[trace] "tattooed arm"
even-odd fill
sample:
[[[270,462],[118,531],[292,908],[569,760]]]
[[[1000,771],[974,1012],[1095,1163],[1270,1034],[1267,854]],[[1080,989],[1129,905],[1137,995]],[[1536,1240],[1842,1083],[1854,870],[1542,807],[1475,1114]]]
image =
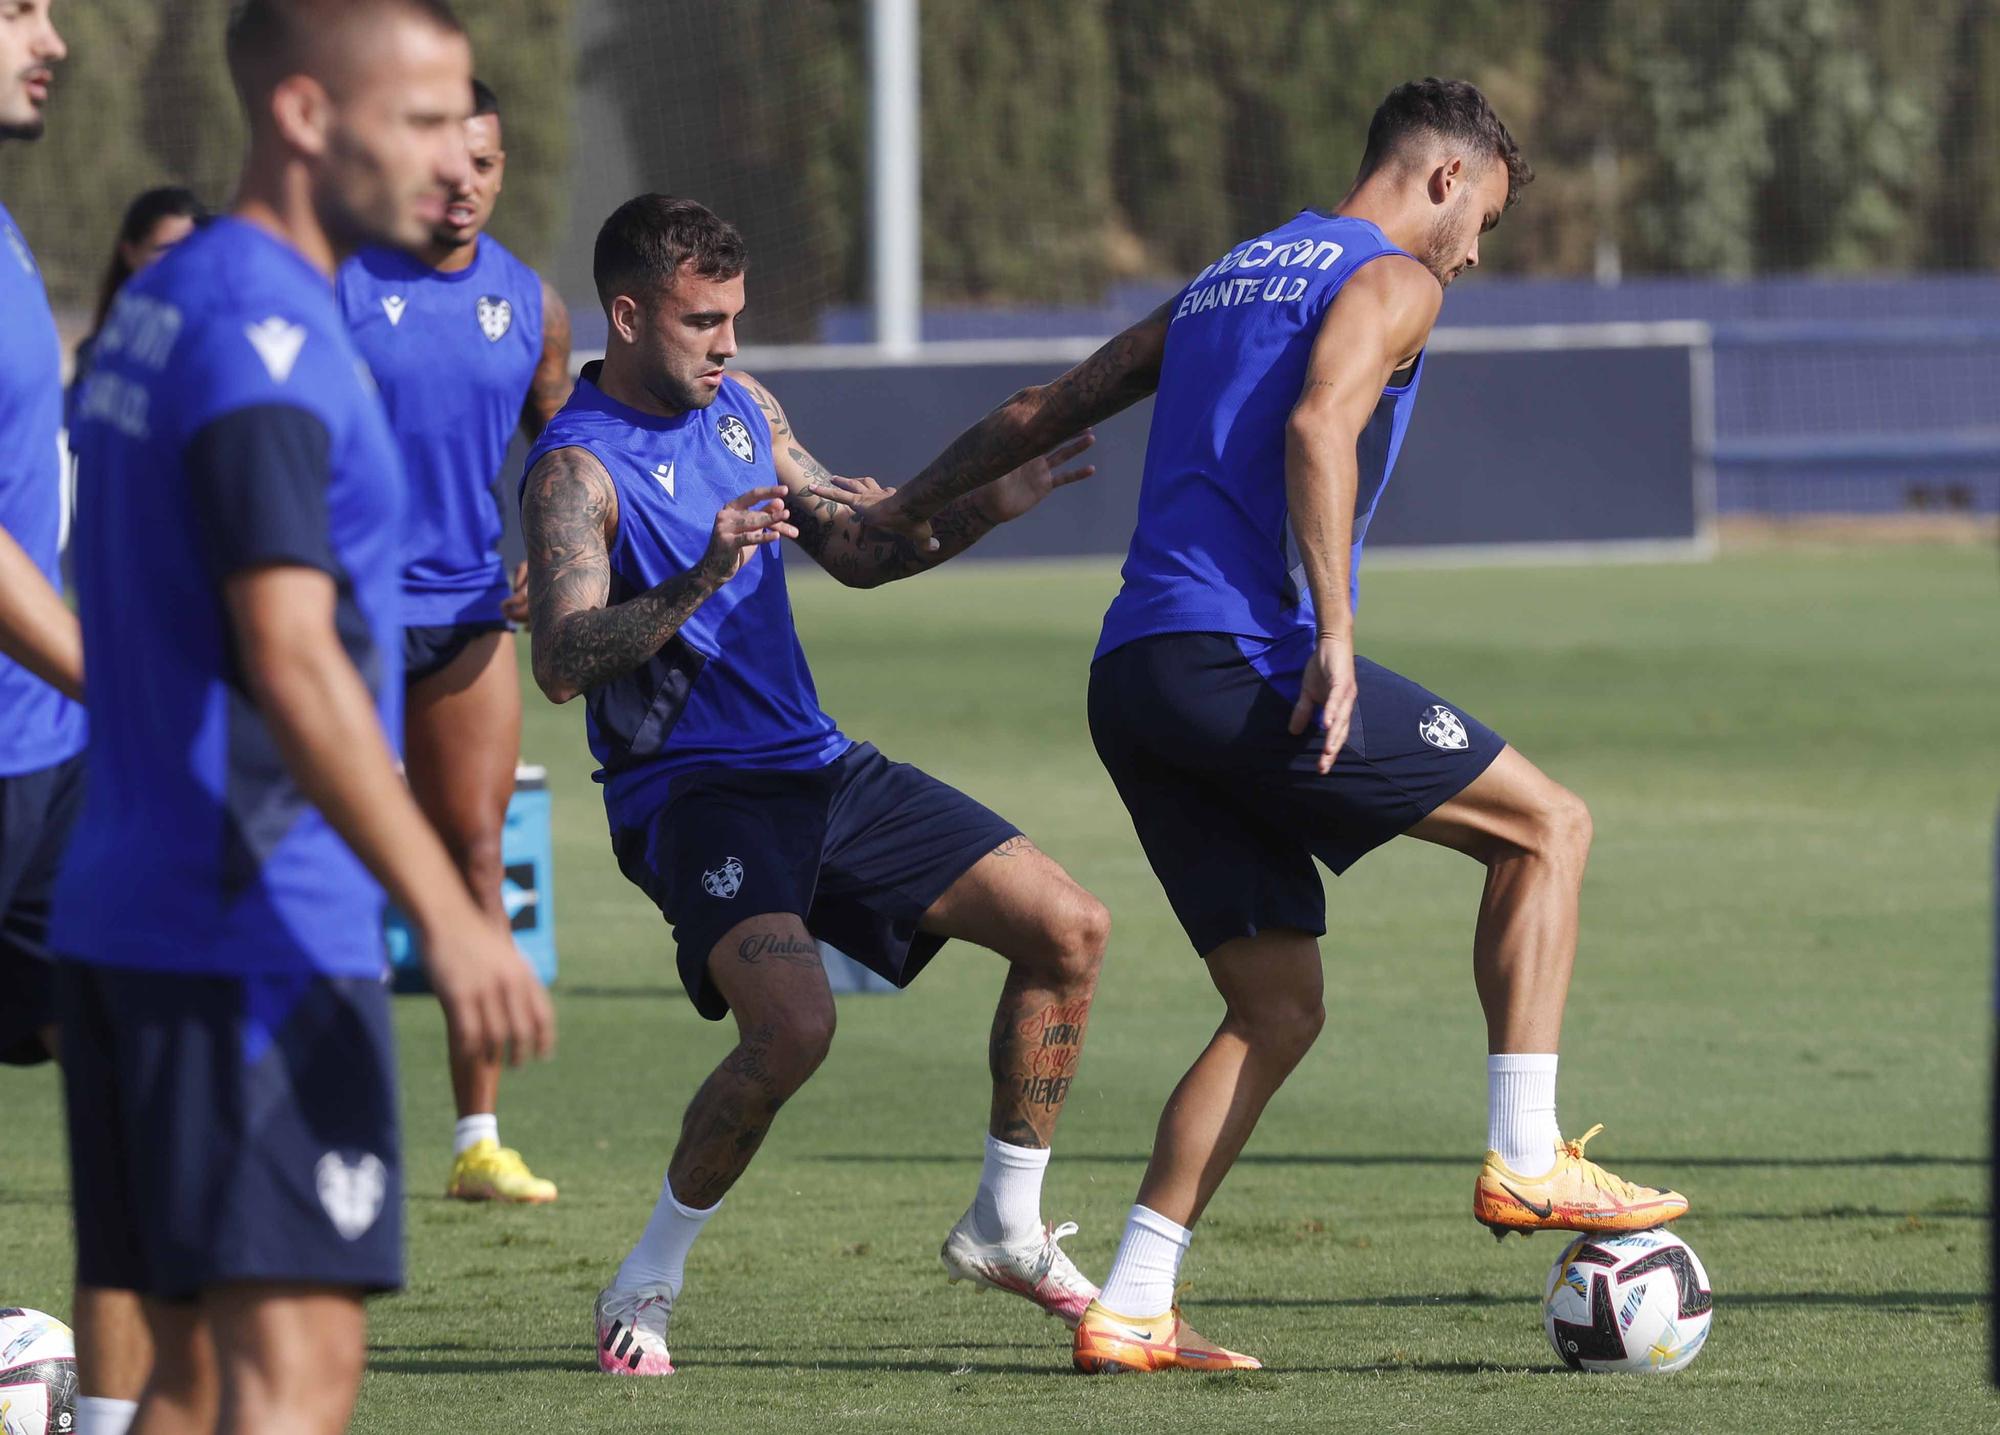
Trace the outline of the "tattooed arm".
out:
[[[869,478],[845,478],[833,474],[804,448],[781,405],[766,386],[739,370],[732,375],[751,393],[769,424],[776,471],[787,492],[787,501],[801,548],[846,586],[868,588],[925,571],[964,551],[995,527],[1030,510],[1055,488],[1091,476],[1092,467],[1063,468],[1067,462],[1087,449],[1095,439],[1087,435],[1044,457],[1034,455],[998,483],[952,502],[929,520],[927,536],[883,528],[862,516],[897,492]]]
[[[755,488],[734,499],[717,514],[709,548],[699,564],[622,603],[610,604],[609,545],[618,520],[616,490],[601,463],[585,449],[570,447],[548,452],[528,476],[523,505],[523,528],[530,569],[529,592],[533,671],[537,684],[553,702],[564,703],[647,662],[718,588],[739,572],[758,547],[782,537],[800,536],[787,519],[783,488]]]
[[[908,531],[943,514],[950,506],[1039,455],[1058,447],[1151,394],[1158,385],[1171,309],[1169,302],[1103,345],[1092,355],[1050,383],[1021,390],[962,434],[892,498],[869,510],[868,525]]]

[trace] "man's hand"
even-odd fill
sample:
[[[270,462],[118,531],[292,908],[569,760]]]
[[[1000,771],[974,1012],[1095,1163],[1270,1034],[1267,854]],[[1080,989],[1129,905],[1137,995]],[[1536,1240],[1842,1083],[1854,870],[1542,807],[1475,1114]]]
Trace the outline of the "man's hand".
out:
[[[544,1059],[553,1051],[555,1018],[548,995],[514,945],[509,933],[482,912],[452,928],[423,934],[424,961],[459,1056],[466,1059],[505,1060],[516,1065],[529,1057]]]
[[[1094,465],[1065,466],[1095,444],[1094,431],[1086,431],[1051,452],[1028,461],[972,495],[983,513],[994,524],[1009,522],[1029,512],[1055,489],[1094,476]],[[896,501],[898,489],[882,486],[872,478],[847,478],[830,475],[809,484],[809,493],[852,510],[867,528],[905,536],[922,535],[921,550],[935,552],[939,545],[928,522],[911,522]]]
[[[750,490],[732,500],[719,511],[713,525],[711,542],[696,572],[718,586],[739,573],[757,548],[783,538],[798,539],[798,529],[790,523],[784,500],[787,490],[781,486],[768,486]]]
[[[511,578],[511,592],[501,605],[501,615],[508,622],[517,625],[525,624],[529,620],[530,608],[528,593],[528,564],[524,560],[517,564]]]
[[[1093,464],[1065,467],[1095,444],[1094,430],[1086,431],[1046,455],[1035,458],[1006,474],[982,490],[975,491],[974,497],[996,523],[1010,522],[1026,514],[1057,488],[1088,479],[1096,472]]]
[[[1348,636],[1323,632],[1317,635],[1314,653],[1303,671],[1300,696],[1290,717],[1289,732],[1296,737],[1304,735],[1311,724],[1323,729],[1324,738],[1317,766],[1320,774],[1328,774],[1346,738],[1357,693],[1352,639]]]

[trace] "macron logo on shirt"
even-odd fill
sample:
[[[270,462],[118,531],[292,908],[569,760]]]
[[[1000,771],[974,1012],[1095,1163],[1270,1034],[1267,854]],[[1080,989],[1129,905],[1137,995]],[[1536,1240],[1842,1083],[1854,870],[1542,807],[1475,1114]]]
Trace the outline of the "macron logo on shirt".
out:
[[[399,326],[407,305],[407,299],[402,296],[385,296],[381,301],[383,308],[393,328]]]
[[[287,382],[307,338],[304,327],[274,316],[245,327],[245,334],[275,382],[281,384]]]
[[[676,497],[675,484],[675,466],[672,462],[658,465],[654,471],[654,475],[671,497]]]

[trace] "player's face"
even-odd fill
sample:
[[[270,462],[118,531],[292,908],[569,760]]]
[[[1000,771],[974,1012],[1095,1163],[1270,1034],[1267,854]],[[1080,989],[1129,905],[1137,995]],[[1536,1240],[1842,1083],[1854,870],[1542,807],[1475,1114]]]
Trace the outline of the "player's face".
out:
[[[720,390],[724,369],[737,352],[735,324],[745,306],[743,275],[722,281],[693,275],[685,266],[670,292],[635,311],[634,338],[649,389],[663,405],[675,410],[703,409],[713,403]]]
[[[1454,183],[1445,201],[1438,205],[1430,235],[1420,258],[1444,286],[1449,286],[1464,269],[1478,266],[1480,238],[1498,223],[1505,206],[1508,184],[1507,167],[1496,159],[1469,175],[1469,182]]]
[[[489,223],[504,182],[506,155],[501,146],[501,127],[497,116],[485,115],[469,119],[465,126],[469,166],[465,180],[449,196],[444,221],[433,233],[434,242],[444,247],[457,249],[473,242]]]
[[[44,133],[44,109],[53,83],[53,67],[67,56],[66,46],[50,18],[50,0],[0,0],[0,139],[37,139]]]
[[[121,255],[130,271],[135,274],[149,267],[192,233],[195,227],[193,219],[179,215],[169,215],[157,221],[149,232],[137,241],[121,243]]]
[[[422,247],[445,220],[449,199],[467,183],[469,167],[466,132],[471,106],[471,54],[468,42],[415,16],[399,16],[382,22],[366,64],[355,66],[341,93],[331,96],[325,143],[316,166],[315,199],[322,223],[341,246],[350,249],[378,242],[413,250]]]

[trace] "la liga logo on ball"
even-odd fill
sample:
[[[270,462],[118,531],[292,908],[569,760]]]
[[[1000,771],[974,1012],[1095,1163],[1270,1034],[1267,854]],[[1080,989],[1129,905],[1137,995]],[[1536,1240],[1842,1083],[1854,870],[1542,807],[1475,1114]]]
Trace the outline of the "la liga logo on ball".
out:
[[[1662,1229],[1609,1235],[1583,1235],[1570,1242],[1551,1268],[1543,1301],[1544,1326],[1555,1352],[1570,1368],[1598,1373],[1669,1374],[1684,1368],[1697,1357],[1709,1334],[1713,1299],[1708,1277],[1698,1257],[1684,1241]]]

